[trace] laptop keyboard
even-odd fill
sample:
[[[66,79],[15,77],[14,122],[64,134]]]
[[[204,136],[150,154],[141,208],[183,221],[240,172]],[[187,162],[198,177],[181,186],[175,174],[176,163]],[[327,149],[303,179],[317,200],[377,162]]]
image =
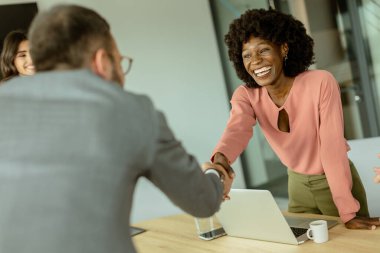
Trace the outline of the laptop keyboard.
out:
[[[307,232],[307,229],[304,228],[290,227],[292,231],[296,238],[301,235],[302,235]]]

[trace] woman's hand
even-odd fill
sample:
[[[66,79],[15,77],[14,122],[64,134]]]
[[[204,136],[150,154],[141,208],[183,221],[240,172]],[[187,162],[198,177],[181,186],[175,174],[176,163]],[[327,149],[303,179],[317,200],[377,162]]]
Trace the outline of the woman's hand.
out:
[[[214,155],[213,162],[213,164],[222,166],[227,174],[229,174],[227,176],[229,180],[228,181],[225,185],[225,194],[224,199],[229,199],[231,198],[227,195],[230,191],[232,184],[233,180],[235,177],[235,173],[228,160],[222,153],[218,152]]]
[[[372,230],[376,229],[377,226],[380,226],[380,219],[377,217],[372,218],[368,217],[360,217],[356,216],[356,217],[345,223],[345,227],[349,229],[363,229]]]
[[[232,184],[233,178],[230,177],[224,167],[219,164],[209,163],[211,162],[207,162],[202,164],[202,169],[204,172],[208,170],[209,169],[214,169],[218,171],[221,176],[220,177],[224,187],[223,192],[223,200],[229,199],[228,192],[229,194],[230,189]]]
[[[228,160],[222,153],[218,152],[214,155],[213,162],[214,164],[218,164],[224,167],[224,168],[227,172],[230,178],[233,179],[235,177],[235,173],[230,164]]]

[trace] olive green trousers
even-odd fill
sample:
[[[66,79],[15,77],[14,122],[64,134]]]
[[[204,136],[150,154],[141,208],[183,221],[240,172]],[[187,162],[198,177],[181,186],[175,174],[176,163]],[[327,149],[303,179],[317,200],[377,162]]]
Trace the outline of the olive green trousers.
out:
[[[289,200],[288,211],[296,213],[310,213],[334,216],[339,216],[338,210],[333,201],[332,195],[325,175],[308,175],[300,174],[288,169],[288,188]],[[358,173],[353,163],[349,160],[353,184],[351,191],[354,197],[360,204],[360,209],[357,213],[357,216],[365,217],[369,217],[369,214],[365,190]]]

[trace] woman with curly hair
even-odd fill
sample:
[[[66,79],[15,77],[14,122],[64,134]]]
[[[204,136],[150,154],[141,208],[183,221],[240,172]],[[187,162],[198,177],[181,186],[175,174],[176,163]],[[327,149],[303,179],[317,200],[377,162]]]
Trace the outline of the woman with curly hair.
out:
[[[0,66],[2,77],[2,81],[8,80],[16,76],[26,76],[33,75],[35,72],[34,66],[29,53],[29,42],[25,33],[21,31],[17,30],[8,33],[4,40],[4,42],[0,58]]]
[[[253,133],[253,127],[258,122],[267,140],[280,159],[288,168],[289,211],[297,213],[314,213],[341,217],[347,228],[362,229],[374,229],[380,225],[379,218],[369,218],[365,191],[355,167],[348,159],[347,152],[349,148],[344,137],[342,108],[338,83],[329,72],[322,70],[307,70],[314,60],[313,39],[308,36],[302,23],[291,16],[274,10],[253,9],[246,12],[231,23],[228,33],[225,37],[229,55],[238,76],[245,83],[235,90],[231,100],[232,108],[227,126],[210,159],[215,163],[223,165],[233,179],[234,174],[230,165],[242,153]]]

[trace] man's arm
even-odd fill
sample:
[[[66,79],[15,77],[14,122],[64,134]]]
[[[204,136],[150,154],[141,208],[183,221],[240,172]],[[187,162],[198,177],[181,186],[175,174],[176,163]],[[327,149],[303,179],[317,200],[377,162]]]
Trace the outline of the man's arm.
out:
[[[212,215],[219,209],[223,196],[223,184],[218,176],[212,173],[204,174],[195,158],[187,153],[180,143],[174,136],[167,124],[163,114],[159,112],[157,113],[159,129],[154,149],[155,155],[148,171],[147,178],[152,181],[155,185],[167,195],[172,202],[185,211],[194,216],[199,217],[207,217]]]

